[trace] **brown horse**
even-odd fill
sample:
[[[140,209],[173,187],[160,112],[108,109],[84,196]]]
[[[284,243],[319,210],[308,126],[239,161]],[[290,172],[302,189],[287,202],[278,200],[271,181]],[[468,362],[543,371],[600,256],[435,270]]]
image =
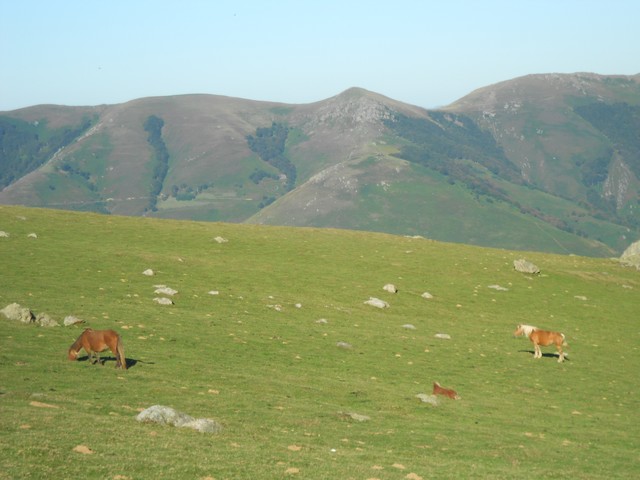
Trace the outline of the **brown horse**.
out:
[[[72,361],[76,359],[80,350],[84,349],[87,353],[92,364],[100,362],[99,353],[110,349],[116,357],[116,368],[126,369],[127,367],[124,351],[120,335],[116,332],[112,330],[94,330],[87,328],[70,347],[68,351],[68,359]]]
[[[453,390],[442,387],[438,382],[434,382],[433,387],[433,395],[442,395],[455,400],[460,399],[459,395]]]
[[[559,332],[541,330],[534,326],[519,324],[513,336],[525,335],[530,339],[534,346],[534,358],[542,358],[541,346],[547,346],[555,344],[559,354],[558,362],[563,362],[565,356],[561,346],[568,346],[565,340],[565,335]]]

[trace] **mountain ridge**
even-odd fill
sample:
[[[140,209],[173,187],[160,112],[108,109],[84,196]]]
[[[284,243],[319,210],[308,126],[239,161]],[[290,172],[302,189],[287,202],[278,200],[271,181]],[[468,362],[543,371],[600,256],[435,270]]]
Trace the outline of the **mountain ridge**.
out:
[[[635,158],[636,140],[623,125],[640,119],[640,76],[609,76],[582,74],[534,74],[480,88],[439,110],[427,110],[354,86],[330,98],[307,104],[288,104],[205,94],[189,94],[136,99],[120,104],[88,107],[36,106],[0,114],[6,147],[11,140],[38,137],[34,152],[48,152],[31,171],[24,172],[0,190],[0,203],[91,210],[123,215],[139,215],[200,220],[346,228],[431,237],[435,239],[517,249],[569,252],[601,256],[618,254],[640,235],[637,200],[640,189],[640,159]],[[153,118],[165,153],[159,157],[145,124]],[[619,131],[603,133],[602,118],[625,118],[624,122],[614,122]]]

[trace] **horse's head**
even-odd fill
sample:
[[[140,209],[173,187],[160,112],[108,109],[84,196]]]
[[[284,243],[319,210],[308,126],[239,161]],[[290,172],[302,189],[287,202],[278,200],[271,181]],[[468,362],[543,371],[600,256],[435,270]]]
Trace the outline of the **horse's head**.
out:
[[[515,337],[523,335],[528,336],[534,331],[538,328],[535,327],[530,325],[519,324],[513,334]]]
[[[68,360],[72,361],[76,360],[76,359],[78,355],[78,351],[76,351],[71,348],[68,351]]]

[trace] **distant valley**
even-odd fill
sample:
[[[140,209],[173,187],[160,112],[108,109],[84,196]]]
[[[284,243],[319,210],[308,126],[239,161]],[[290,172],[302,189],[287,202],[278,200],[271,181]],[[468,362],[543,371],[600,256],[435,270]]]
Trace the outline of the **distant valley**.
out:
[[[356,87],[317,103],[294,105],[208,95],[191,95],[144,98],[122,104],[81,107],[42,105],[0,113],[0,203],[99,212],[108,214],[225,222],[339,228],[382,232],[500,248],[600,256],[616,256],[640,237],[640,76],[606,76],[584,73],[531,75],[480,88],[443,109],[425,110]]]

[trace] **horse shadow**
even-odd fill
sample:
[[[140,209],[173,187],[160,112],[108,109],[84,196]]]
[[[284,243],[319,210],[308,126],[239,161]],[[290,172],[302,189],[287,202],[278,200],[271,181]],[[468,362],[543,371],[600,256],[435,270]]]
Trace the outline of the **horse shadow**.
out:
[[[139,363],[153,364],[155,362],[143,362],[143,361],[131,358],[125,358],[127,370],[135,366]],[[107,361],[112,362],[110,361],[117,362],[117,358],[112,356],[101,356],[98,362],[100,365],[104,366]],[[86,356],[79,357],[75,360],[82,362],[85,361],[89,361],[89,355],[84,355]]]
[[[557,352],[542,352],[542,357],[547,358],[553,358],[557,359],[559,355]],[[523,352],[529,353],[533,356],[535,354],[535,350],[519,350],[519,352],[525,353]],[[564,357],[564,361],[570,361],[570,360],[567,353],[565,351]]]

